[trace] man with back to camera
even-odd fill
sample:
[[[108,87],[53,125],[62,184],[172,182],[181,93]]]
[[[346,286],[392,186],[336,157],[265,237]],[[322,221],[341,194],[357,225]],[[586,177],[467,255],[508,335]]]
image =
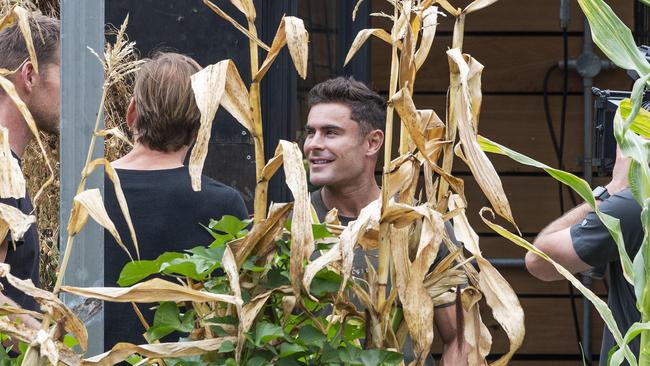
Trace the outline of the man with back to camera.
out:
[[[318,84],[309,92],[308,103],[310,108],[305,131],[304,153],[309,163],[309,179],[312,184],[322,187],[311,194],[311,200],[320,220],[323,221],[328,211],[333,208],[337,208],[340,221],[344,226],[356,219],[362,209],[381,196],[381,191],[375,179],[375,168],[380,150],[383,144],[386,113],[386,104],[383,98],[362,83],[350,78],[338,77]],[[447,365],[467,365],[466,344],[457,338],[456,309],[451,302],[435,308],[434,320],[443,342],[442,364]],[[355,251],[353,269],[358,273],[365,270],[364,251],[360,248]],[[412,350],[405,348],[405,360],[413,358]],[[445,256],[444,244],[442,246],[436,262]],[[445,222],[448,231],[453,239],[453,229]],[[369,255],[376,263],[376,253],[365,253]],[[433,364],[433,360],[430,356],[426,364]]]
[[[634,289],[624,277],[616,243],[605,226],[588,204],[584,202],[551,223],[539,233],[533,244],[572,273],[584,272],[594,267],[609,265],[610,277],[608,304],[622,334],[635,322],[640,321],[640,314],[636,307],[636,298]],[[593,192],[599,209],[604,213],[619,219],[626,249],[629,256],[633,259],[642,244],[644,233],[640,217],[641,208],[634,198],[628,186],[628,177],[630,158],[623,157],[618,149],[611,182],[604,187],[597,187]],[[550,264],[529,251],[526,255],[526,267],[532,275],[544,281],[552,281],[565,279]],[[607,365],[608,353],[616,343],[609,329],[604,327],[599,365],[603,366]],[[635,355],[639,355],[639,336],[630,344],[630,348]]]
[[[190,77],[202,69],[192,58],[176,53],[160,53],[142,65],[136,76],[134,94],[127,111],[127,123],[134,136],[134,147],[128,154],[112,163],[119,177],[129,208],[138,241],[141,260],[154,260],[163,252],[172,251],[179,252],[213,242],[213,237],[199,224],[208,225],[210,219],[220,219],[226,214],[246,219],[248,214],[243,200],[237,191],[206,176],[202,176],[202,189],[198,192],[193,191],[188,167],[183,165],[185,157],[196,137],[200,122],[200,112],[195,102]],[[131,305],[105,302],[105,348],[111,347],[118,341],[138,344],[147,343],[142,336],[144,329]],[[109,233],[105,230],[105,286],[116,286],[121,270],[130,260]],[[133,245],[128,228],[117,201],[112,183],[106,178],[105,201],[107,210],[126,246],[132,250]],[[152,311],[142,311],[150,326],[154,317]]]
[[[0,68],[15,71],[7,77],[14,85],[18,95],[30,111],[39,130],[48,133],[58,134],[59,128],[60,84],[60,24],[58,20],[34,12],[29,22],[36,56],[39,66],[38,73],[30,59],[23,36],[17,23],[0,31]],[[13,242],[10,235],[0,238],[0,261],[10,265],[12,274],[19,278],[32,281],[35,285],[39,286],[39,263],[40,249],[37,228],[34,223],[19,241]],[[8,130],[8,138],[12,155],[19,163],[28,143],[34,138],[24,118],[12,100],[2,88],[0,88],[0,125]],[[3,277],[0,281],[4,289],[0,296],[0,303],[16,304],[28,310],[38,310],[38,306],[34,300],[8,283]],[[22,198],[0,197],[0,202],[20,209],[25,214],[32,214],[33,206],[28,193]],[[18,316],[29,326],[40,328],[39,324],[32,317]]]

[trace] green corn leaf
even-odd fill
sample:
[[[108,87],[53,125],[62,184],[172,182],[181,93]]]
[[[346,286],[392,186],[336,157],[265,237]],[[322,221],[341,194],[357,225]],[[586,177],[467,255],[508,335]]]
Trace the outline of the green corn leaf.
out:
[[[638,113],[631,124],[630,129],[634,132],[642,136],[642,137],[650,139],[650,112],[644,109],[640,109]],[[620,102],[619,107],[623,119],[627,120],[630,116],[632,111],[632,103],[630,99],[626,98]]]
[[[635,70],[640,75],[645,75],[650,73],[650,65],[645,58],[637,48],[631,31],[616,15],[604,0],[577,0],[589,22],[591,29],[592,36],[594,41],[607,57],[618,66],[626,70]]]
[[[592,208],[606,227],[616,242],[625,277],[629,283],[634,284],[634,273],[632,267],[632,262],[626,251],[620,225],[619,220],[609,215],[602,213],[597,206],[590,187],[588,183],[582,179],[570,173],[555,169],[499,144],[491,141],[481,136],[477,136],[479,144],[484,151],[490,152],[499,151],[498,153],[506,155],[512,159],[522,164],[539,168],[544,170],[555,179],[570,187],[584,199]]]
[[[628,330],[624,337],[623,342],[626,344],[628,344],[642,332],[645,331],[650,331],[650,323],[634,323]],[[609,366],[619,366],[623,362],[624,358],[623,352],[620,348],[611,355]]]

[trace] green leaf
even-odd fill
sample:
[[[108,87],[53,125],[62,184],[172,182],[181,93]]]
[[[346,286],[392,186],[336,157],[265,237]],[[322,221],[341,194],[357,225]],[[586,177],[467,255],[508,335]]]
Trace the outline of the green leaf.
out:
[[[135,365],[142,361],[143,359],[142,357],[136,354],[129,356],[125,361],[131,365]]]
[[[317,240],[334,236],[327,228],[326,224],[312,224],[312,228],[314,239],[315,240]]]
[[[261,346],[271,341],[284,336],[284,333],[282,327],[266,322],[262,322],[257,324],[255,332],[255,340],[254,342],[256,346]]]
[[[181,253],[171,252],[165,252],[159,256],[156,260],[145,260],[129,262],[123,268],[117,282],[120,286],[130,286],[146,278],[151,275],[159,273],[162,265],[175,259],[181,258],[185,255]]]
[[[338,292],[342,280],[340,275],[332,271],[331,271],[325,269],[318,272],[312,281],[310,288],[310,292],[314,295],[318,297],[322,297],[328,293],[333,293]]]
[[[403,358],[402,354],[382,349],[368,349],[361,352],[360,359],[364,366],[392,365],[396,365],[400,364]]]
[[[283,358],[293,355],[297,353],[305,352],[306,348],[298,344],[292,343],[288,343],[284,342],[280,347],[280,357]]]
[[[628,344],[638,336],[642,332],[646,332],[650,331],[650,322],[646,323],[640,323],[636,322],[628,330],[624,337],[623,342],[624,344]],[[624,355],[622,350],[618,349],[612,354],[609,365],[612,366],[620,366],[624,359]]]
[[[630,127],[634,132],[640,135],[645,138],[650,138],[650,112],[644,109],[639,109],[638,113],[635,117]],[[629,98],[626,98],[621,101],[619,105],[619,109],[624,120],[628,119],[632,113],[632,104]]]
[[[67,333],[64,337],[63,342],[65,346],[71,349],[79,344],[78,340],[74,337],[68,334]]]
[[[226,353],[235,351],[235,347],[232,341],[225,341],[220,347],[218,352],[221,353]]]
[[[318,329],[310,325],[306,325],[301,328],[299,332],[298,341],[307,346],[312,346],[321,347],[325,343],[327,339],[325,335],[321,333]]]
[[[650,73],[650,65],[637,47],[632,33],[603,0],[577,0],[589,22],[593,40],[608,58],[618,66],[626,70],[635,70],[640,75],[645,75]]]
[[[346,347],[342,347],[338,350],[341,361],[346,363],[355,364],[360,363],[361,361],[360,357],[362,353],[362,350],[348,343]]]
[[[189,311],[182,316],[180,314],[177,305],[173,302],[163,302],[155,312],[153,325],[147,331],[147,339],[152,342],[172,333],[172,332],[177,331],[188,333],[194,329],[194,311]]]
[[[248,227],[250,223],[250,220],[240,220],[236,217],[229,215],[224,215],[219,221],[211,220],[209,227],[211,229],[220,231],[224,233],[230,234],[237,237],[238,233]]]

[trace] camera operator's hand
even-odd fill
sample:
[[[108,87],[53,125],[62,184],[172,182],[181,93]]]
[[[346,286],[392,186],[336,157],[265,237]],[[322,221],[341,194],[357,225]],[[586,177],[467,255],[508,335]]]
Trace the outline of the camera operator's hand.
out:
[[[606,187],[610,195],[615,194],[628,187],[629,182],[628,180],[629,170],[631,158],[623,156],[619,148],[617,147],[616,159],[612,175],[612,180]]]

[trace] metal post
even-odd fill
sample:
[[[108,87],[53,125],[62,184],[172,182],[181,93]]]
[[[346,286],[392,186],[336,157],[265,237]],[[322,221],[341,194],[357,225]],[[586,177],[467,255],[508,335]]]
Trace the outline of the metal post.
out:
[[[60,234],[61,254],[65,249],[67,235],[66,228],[73,200],[85,162],[88,146],[92,135],[100,100],[103,81],[103,70],[99,61],[87,48],[92,48],[99,54],[103,54],[104,40],[104,0],[61,0],[61,136],[60,140],[61,152],[60,176],[61,188],[60,219],[62,229]],[[90,220],[82,231],[77,235],[74,248],[64,280],[65,284],[77,286],[102,286],[104,273],[103,252],[104,254],[103,231],[99,225]],[[103,352],[103,309],[86,324],[89,333],[88,355],[93,355]],[[97,171],[89,180],[86,186],[103,190],[103,171]],[[77,305],[84,300],[68,295],[62,295],[64,302],[69,306]],[[103,156],[103,143],[100,139],[96,145],[95,156]]]
[[[592,99],[592,94],[593,78],[589,77],[583,77],[584,113],[584,178],[590,185],[592,180],[592,158],[593,154],[592,141],[593,137],[592,128],[592,110],[593,106]],[[592,352],[591,336],[592,332],[592,307],[590,301],[585,297],[583,297],[583,338],[583,351],[588,361],[591,366]],[[589,22],[585,16],[584,21],[584,35],[583,54],[587,54],[593,52],[593,46]],[[586,288],[591,289],[592,283],[591,273],[585,273],[582,278],[583,284]]]

